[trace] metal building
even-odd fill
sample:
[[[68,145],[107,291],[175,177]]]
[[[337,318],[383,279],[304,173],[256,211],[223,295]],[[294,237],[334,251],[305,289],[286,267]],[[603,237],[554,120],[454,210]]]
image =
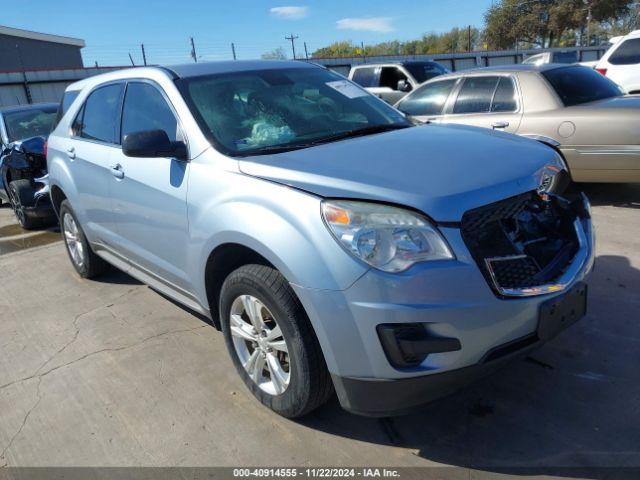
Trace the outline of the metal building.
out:
[[[4,26],[0,26],[0,72],[6,72],[31,70],[50,69],[83,68],[81,50],[85,45],[84,40],[80,39],[23,30]]]

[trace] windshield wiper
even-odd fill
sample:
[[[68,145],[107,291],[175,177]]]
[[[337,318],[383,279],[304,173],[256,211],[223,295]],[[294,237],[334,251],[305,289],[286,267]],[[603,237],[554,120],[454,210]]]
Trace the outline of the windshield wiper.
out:
[[[402,129],[410,127],[414,125],[398,124],[387,124],[383,125],[377,125],[356,129],[348,130],[307,142],[293,143],[281,145],[277,145],[265,146],[253,151],[242,152],[242,156],[262,155],[278,153],[312,147],[317,145],[329,143],[345,139]]]
[[[385,124],[383,125],[376,125],[342,132],[315,140],[308,142],[312,145],[317,145],[342,140],[344,139],[381,133],[389,131],[402,129],[411,127],[413,125],[399,124]]]

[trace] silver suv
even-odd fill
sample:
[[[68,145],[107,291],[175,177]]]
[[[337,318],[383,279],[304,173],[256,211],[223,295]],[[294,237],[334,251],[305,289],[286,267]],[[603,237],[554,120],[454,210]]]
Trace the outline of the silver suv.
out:
[[[351,411],[372,416],[400,413],[443,395],[549,339],[583,315],[586,303],[585,277],[593,263],[593,240],[588,204],[582,196],[561,195],[568,177],[561,157],[547,145],[502,133],[461,126],[413,126],[398,111],[332,71],[302,62],[237,62],[123,70],[89,78],[68,87],[65,102],[69,106],[48,140],[48,162],[52,198],[72,265],[83,278],[96,277],[111,263],[187,307],[209,317],[224,334],[231,359],[248,388],[264,404],[283,416],[298,417],[316,408],[336,391],[342,406]]]

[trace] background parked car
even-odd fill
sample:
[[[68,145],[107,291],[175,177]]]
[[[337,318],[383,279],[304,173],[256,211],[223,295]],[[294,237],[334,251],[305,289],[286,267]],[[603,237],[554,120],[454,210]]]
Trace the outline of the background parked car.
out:
[[[640,30],[636,30],[619,39],[617,37],[612,40],[617,40],[602,57],[596,66],[596,70],[609,78],[625,89],[626,93],[635,94],[640,94]]]
[[[616,84],[591,69],[576,65],[515,65],[474,70],[445,76],[428,82],[403,99],[397,106],[401,111],[419,121],[431,123],[458,123],[502,130],[537,139],[560,149],[568,164],[572,179],[579,182],[640,182],[640,97],[626,96]]]
[[[0,110],[0,202],[5,201],[10,203],[20,224],[25,228],[35,228],[41,225],[45,220],[54,218],[54,213],[50,205],[45,153],[44,148],[45,139],[53,127],[58,107],[54,102],[4,108]]]
[[[560,51],[546,52],[529,56],[521,64],[540,65],[553,63],[568,64],[576,63],[578,59],[577,51]]]
[[[419,85],[435,77],[449,72],[446,68],[436,62],[428,61],[411,61],[411,62],[357,65],[351,68],[349,75],[349,79],[359,84],[370,92],[390,103],[394,104]]]

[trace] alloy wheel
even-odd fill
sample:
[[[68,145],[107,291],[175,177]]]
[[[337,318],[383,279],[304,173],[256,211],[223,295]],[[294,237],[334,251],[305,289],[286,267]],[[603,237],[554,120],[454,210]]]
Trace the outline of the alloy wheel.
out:
[[[14,188],[10,186],[9,190],[9,194],[10,204],[21,226],[24,226],[26,220],[24,211],[21,204],[20,199],[17,193]]]
[[[70,254],[73,261],[77,267],[82,267],[84,263],[84,247],[79,234],[79,230],[74,218],[69,213],[65,213],[63,217],[63,228],[64,238]]]
[[[267,393],[273,395],[280,395],[286,391],[290,381],[290,374],[289,349],[276,319],[265,305],[258,299],[250,295],[241,295],[236,298],[232,304],[230,314],[230,329],[235,350],[245,370],[254,383]]]

